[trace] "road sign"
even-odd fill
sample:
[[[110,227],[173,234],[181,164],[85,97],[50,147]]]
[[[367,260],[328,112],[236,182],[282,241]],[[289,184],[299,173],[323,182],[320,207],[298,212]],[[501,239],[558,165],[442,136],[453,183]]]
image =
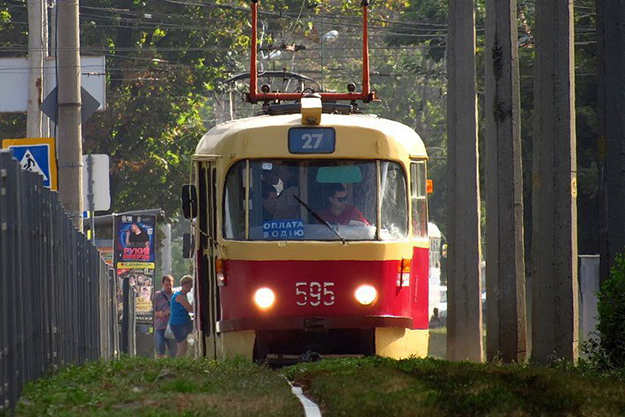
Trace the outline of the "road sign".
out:
[[[101,104],[83,87],[81,87],[81,122],[85,123],[89,118],[98,108]],[[57,122],[58,96],[58,89],[56,86],[45,99],[39,107],[42,112],[46,115],[56,124]]]
[[[105,154],[94,154],[90,155],[82,155],[83,168],[82,172],[83,180],[83,206],[85,210],[98,211],[102,211],[109,210],[111,202],[110,196],[109,167],[109,156]]]
[[[30,64],[27,58],[0,58],[0,112],[26,112],[28,97],[28,77]],[[81,85],[98,103],[97,111],[106,111],[106,87],[105,56],[86,56],[81,58]],[[47,97],[56,86],[56,63],[53,57],[45,59],[43,86],[40,91],[43,98]]]
[[[19,161],[23,169],[27,171],[39,173],[43,178],[44,186],[53,190],[57,191],[57,170],[54,138],[29,138],[25,139],[6,139],[2,141],[2,147],[11,150],[13,157]]]

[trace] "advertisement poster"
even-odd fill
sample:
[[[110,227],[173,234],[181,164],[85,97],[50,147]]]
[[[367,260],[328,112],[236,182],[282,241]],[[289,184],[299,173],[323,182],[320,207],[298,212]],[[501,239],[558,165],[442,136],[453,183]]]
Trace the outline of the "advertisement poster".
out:
[[[136,318],[138,322],[148,322],[152,320],[152,294],[154,287],[156,224],[156,216],[146,215],[121,215],[115,217],[114,262],[117,273],[118,285],[120,289],[124,278],[128,278],[131,287],[135,294],[135,306]],[[118,291],[118,310],[121,306],[121,290]]]
[[[116,233],[115,238],[115,262],[116,268],[150,268],[154,269],[155,261],[155,238],[156,216],[151,216],[122,215],[116,217],[115,228]]]
[[[105,262],[112,267],[114,267],[113,262],[114,255],[113,240],[105,239],[95,239],[95,245],[100,254],[100,255]]]
[[[136,320],[139,322],[148,322],[152,320],[152,294],[154,286],[154,269],[149,268],[143,269],[134,268],[130,269],[117,269],[117,276],[118,293],[117,306],[118,312],[121,314],[123,307],[123,298],[122,285],[123,279],[128,278],[130,285],[135,297],[135,308]]]

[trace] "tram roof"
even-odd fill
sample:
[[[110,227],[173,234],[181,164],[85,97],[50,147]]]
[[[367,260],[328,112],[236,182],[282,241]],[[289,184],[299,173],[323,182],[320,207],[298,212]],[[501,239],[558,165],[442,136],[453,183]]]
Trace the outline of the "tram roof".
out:
[[[412,129],[401,123],[371,115],[351,115],[323,114],[319,125],[309,126],[301,124],[301,114],[294,114],[273,116],[265,115],[231,121],[215,126],[202,137],[195,151],[196,156],[214,155],[231,156],[236,155],[237,159],[255,157],[273,157],[282,158],[295,157],[288,150],[288,130],[293,127],[332,127],[336,132],[337,139],[336,150],[333,154],[309,155],[313,157],[344,157],[367,158],[383,157],[405,159],[410,157],[427,158],[425,147],[419,135]]]

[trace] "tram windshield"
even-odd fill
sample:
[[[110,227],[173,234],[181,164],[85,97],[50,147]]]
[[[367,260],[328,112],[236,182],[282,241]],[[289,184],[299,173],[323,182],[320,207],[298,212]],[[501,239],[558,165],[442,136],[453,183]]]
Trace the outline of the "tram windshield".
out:
[[[225,239],[250,240],[398,240],[407,238],[408,229],[407,200],[407,183],[405,173],[400,165],[391,161],[333,160],[251,160],[238,162],[229,171],[226,180],[224,198],[224,235]]]

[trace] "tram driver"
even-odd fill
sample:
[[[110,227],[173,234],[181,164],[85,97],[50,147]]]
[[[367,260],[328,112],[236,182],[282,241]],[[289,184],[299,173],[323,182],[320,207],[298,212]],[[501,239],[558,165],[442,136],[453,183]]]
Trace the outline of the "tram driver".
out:
[[[368,226],[369,222],[365,218],[361,212],[354,206],[347,204],[347,192],[344,186],[339,183],[337,183],[330,186],[328,199],[329,207],[319,212],[319,216],[324,220],[331,224],[349,225],[352,222],[358,222],[355,224]]]

